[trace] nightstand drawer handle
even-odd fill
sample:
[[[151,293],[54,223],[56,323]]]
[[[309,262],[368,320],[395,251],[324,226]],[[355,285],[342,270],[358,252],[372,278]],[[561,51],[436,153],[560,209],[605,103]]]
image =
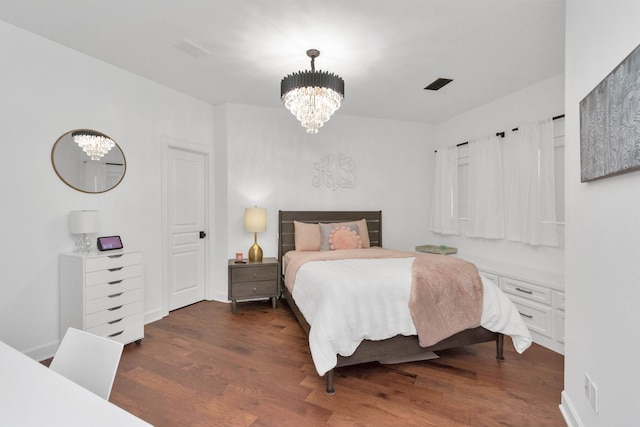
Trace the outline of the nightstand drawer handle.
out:
[[[520,315],[529,319],[532,319],[533,317],[532,315],[528,315],[521,312],[519,312]]]
[[[123,254],[117,254],[115,255],[110,255],[107,257],[112,258],[119,258],[123,256]]]
[[[110,321],[109,320],[108,324],[114,324],[119,322],[123,320],[123,318],[121,318],[116,320]]]
[[[528,294],[533,294],[533,291],[528,290],[519,288],[520,287],[516,287],[515,289],[520,292]]]
[[[125,331],[120,331],[118,332],[107,336],[110,338],[115,337],[122,334]]]
[[[109,298],[113,298],[121,296],[124,293],[122,292],[114,294],[108,296]]]
[[[110,308],[107,310],[112,311],[113,311],[121,309],[123,306],[121,305],[116,307]]]
[[[123,282],[123,279],[120,280],[108,282],[108,285],[113,285],[118,284]]]
[[[108,271],[113,272],[121,270],[124,267],[116,267],[118,268],[114,268],[108,269]]]

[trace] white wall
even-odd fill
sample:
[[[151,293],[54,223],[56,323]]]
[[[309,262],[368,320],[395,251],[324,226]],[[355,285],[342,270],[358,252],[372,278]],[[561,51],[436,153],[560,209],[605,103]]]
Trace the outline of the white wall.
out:
[[[401,249],[412,249],[423,241],[427,231],[431,172],[427,159],[434,148],[432,144],[433,127],[426,124],[361,118],[336,114],[316,135],[309,135],[294,117],[283,108],[265,108],[240,105],[227,105],[216,109],[216,148],[218,155],[226,151],[226,173],[227,187],[219,190],[226,193],[226,210],[227,222],[217,221],[217,235],[226,232],[226,254],[230,259],[238,250],[246,254],[253,241],[253,234],[243,231],[243,214],[245,208],[255,205],[267,208],[268,216],[267,232],[257,235],[265,257],[277,257],[277,230],[278,210],[383,210],[383,246]],[[312,182],[318,172],[314,167],[324,154],[340,154],[354,159],[356,180],[356,187],[331,189],[325,186],[315,187]],[[226,300],[226,270],[224,280],[216,280],[216,299]],[[220,196],[218,206],[225,204]]]
[[[446,147],[474,139],[489,136],[501,131],[508,132],[522,124],[556,116],[564,113],[564,75],[560,74],[485,105],[438,124],[436,128],[436,146]],[[554,285],[562,286],[562,276],[564,272],[564,248],[538,247],[502,240],[471,238],[460,236],[446,236],[428,231],[426,244],[442,244],[457,247],[460,256],[474,260],[482,267],[491,267],[499,271],[521,275]],[[429,153],[429,163],[433,164],[436,155],[433,151]],[[564,233],[561,225],[558,233]]]
[[[67,228],[67,215],[70,210],[98,209],[100,217],[100,235],[120,234],[126,247],[144,251],[145,273],[145,308],[147,320],[161,317],[161,149],[163,135],[208,146],[213,142],[213,107],[44,39],[0,21],[0,87],[1,143],[5,156],[0,173],[0,191],[2,195],[0,265],[2,269],[2,283],[0,287],[0,340],[39,359],[50,356],[56,348],[58,340],[58,253],[73,250],[73,239]],[[75,128],[92,128],[103,132],[115,139],[125,153],[128,169],[122,183],[113,190],[102,194],[86,194],[73,190],[57,178],[50,161],[51,148],[60,135]]]
[[[3,243],[0,254],[4,280],[0,290],[0,339],[39,360],[53,355],[58,342],[58,253],[73,250],[73,237],[67,232],[67,215],[70,210],[93,209],[100,211],[100,235],[121,234],[126,247],[143,250],[145,267],[145,320],[152,321],[166,314],[162,307],[162,213],[161,184],[163,140],[172,139],[214,147],[210,241],[211,271],[207,298],[227,301],[227,259],[237,251],[247,252],[253,237],[242,229],[243,208],[257,204],[269,209],[268,231],[258,237],[266,256],[276,256],[277,210],[316,209],[383,210],[384,245],[408,250],[422,242],[426,231],[430,173],[425,161],[432,150],[432,125],[380,120],[337,115],[316,135],[309,135],[284,108],[273,109],[234,105],[213,107],[19,29],[0,21],[0,48],[4,54],[0,66],[1,86],[0,111],[3,116],[3,148],[8,155],[0,176],[3,204],[1,220]],[[73,190],[58,179],[50,163],[50,151],[59,135],[76,128],[94,128],[114,138],[125,153],[128,168],[123,182],[113,190],[102,194],[86,194]],[[353,189],[313,187],[314,165],[323,155],[340,153],[352,158],[356,166],[357,186]]]
[[[594,426],[626,426],[638,424],[640,395],[640,371],[637,366],[640,352],[640,264],[639,260],[640,250],[640,171],[589,183],[580,183],[579,122],[579,102],[640,43],[640,1],[567,0],[566,53],[566,210],[567,219],[566,242],[566,305],[565,390],[563,394],[563,409],[572,417],[575,425]],[[595,413],[588,402],[583,389],[585,372],[598,385],[599,413]]]

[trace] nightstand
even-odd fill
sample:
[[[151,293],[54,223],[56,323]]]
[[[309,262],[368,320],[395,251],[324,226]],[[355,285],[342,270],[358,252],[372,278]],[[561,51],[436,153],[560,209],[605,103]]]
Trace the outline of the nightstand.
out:
[[[231,307],[232,313],[236,314],[236,306],[237,300],[241,300],[265,298],[271,298],[273,308],[276,309],[276,302],[279,295],[278,274],[278,262],[276,258],[263,258],[262,262],[250,262],[245,259],[246,263],[235,263],[234,259],[228,260],[228,299],[232,302]]]

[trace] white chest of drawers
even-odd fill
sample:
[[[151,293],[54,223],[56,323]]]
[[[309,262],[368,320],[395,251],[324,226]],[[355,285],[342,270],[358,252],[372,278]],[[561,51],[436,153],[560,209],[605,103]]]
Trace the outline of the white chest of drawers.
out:
[[[73,253],[61,254],[59,262],[60,310],[60,337],[63,337],[68,327],[80,329],[126,344],[135,341],[139,343],[144,336],[143,269],[141,252],[120,250],[105,252]]]

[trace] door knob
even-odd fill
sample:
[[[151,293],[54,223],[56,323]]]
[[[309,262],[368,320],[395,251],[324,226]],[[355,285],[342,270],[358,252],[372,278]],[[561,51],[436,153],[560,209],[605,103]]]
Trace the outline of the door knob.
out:
[[[199,238],[202,239],[206,237],[206,232],[204,231],[200,231],[199,234]]]

